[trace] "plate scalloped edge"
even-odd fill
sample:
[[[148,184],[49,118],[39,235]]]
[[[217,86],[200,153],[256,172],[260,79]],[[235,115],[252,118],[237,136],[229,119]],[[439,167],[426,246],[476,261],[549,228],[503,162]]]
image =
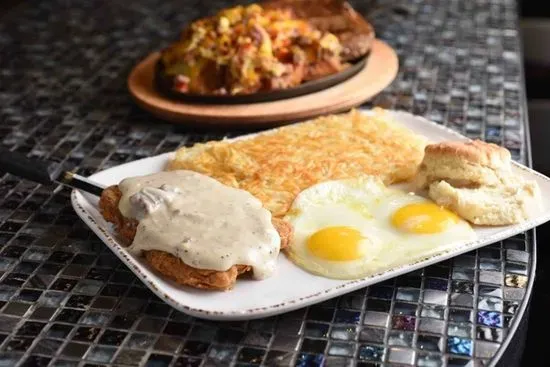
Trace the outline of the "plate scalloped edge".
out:
[[[458,244],[451,249],[428,256],[417,261],[396,267],[364,278],[346,281],[338,285],[322,291],[256,308],[224,310],[220,311],[197,308],[184,304],[160,289],[156,283],[161,279],[140,259],[130,255],[118,241],[110,226],[99,216],[96,221],[97,209],[81,192],[74,190],[71,194],[71,201],[74,209],[79,216],[92,230],[139,279],[155,294],[164,301],[180,311],[189,315],[201,318],[216,320],[243,320],[273,316],[301,308],[333,298],[383,281],[451,258],[456,256],[499,241],[533,228],[550,220],[550,210],[542,215],[516,225],[505,227],[492,235],[479,238],[474,241]],[[392,111],[398,121],[402,119],[414,119],[430,129],[436,129],[445,136],[453,135],[456,139],[468,140],[468,138],[448,128],[420,116],[416,116],[404,111]],[[518,163],[513,162],[515,168],[546,182],[550,185],[550,178]],[[143,161],[156,159],[165,161],[174,153],[166,153],[158,156],[143,159],[125,164],[138,164]],[[104,175],[124,165],[119,165],[97,173],[90,178],[100,174]],[[245,135],[235,139],[243,139],[275,130],[271,129],[260,133]]]

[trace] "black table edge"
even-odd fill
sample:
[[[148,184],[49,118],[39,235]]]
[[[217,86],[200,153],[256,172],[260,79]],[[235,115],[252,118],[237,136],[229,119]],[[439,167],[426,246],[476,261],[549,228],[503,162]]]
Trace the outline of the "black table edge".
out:
[[[508,327],[508,333],[497,352],[492,359],[488,367],[496,367],[510,345],[522,321],[527,323],[528,320],[524,320],[532,294],[536,275],[537,257],[537,243],[536,228],[531,231],[533,237],[531,243],[532,244],[531,253],[530,270],[528,275],[528,282],[525,295],[511,325]],[[532,159],[531,141],[529,123],[527,98],[526,89],[525,70],[523,56],[523,45],[522,32],[519,23],[519,19],[516,19],[516,30],[518,31],[519,53],[521,58],[519,63],[520,67],[520,73],[521,83],[523,86],[521,100],[523,107],[524,114],[523,119],[525,143],[527,148],[525,150],[527,166],[531,168],[533,164]]]

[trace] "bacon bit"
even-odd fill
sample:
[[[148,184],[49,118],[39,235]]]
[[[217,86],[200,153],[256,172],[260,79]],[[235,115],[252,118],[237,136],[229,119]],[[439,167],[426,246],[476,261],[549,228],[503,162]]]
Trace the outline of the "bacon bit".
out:
[[[283,48],[279,50],[276,55],[277,59],[284,61],[288,60],[288,59],[291,54],[290,50],[287,48]]]
[[[179,91],[177,92],[185,93],[189,91],[189,86],[190,78],[184,75],[177,75],[174,79],[174,90]]]

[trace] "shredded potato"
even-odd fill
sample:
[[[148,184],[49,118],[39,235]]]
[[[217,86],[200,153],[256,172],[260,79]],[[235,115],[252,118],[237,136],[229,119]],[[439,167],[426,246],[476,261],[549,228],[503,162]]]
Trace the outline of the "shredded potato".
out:
[[[168,165],[168,170],[183,169],[196,171],[212,177],[227,185],[246,190],[255,195],[277,218],[284,215],[300,191],[321,181],[356,177],[362,175],[377,175],[387,184],[408,180],[415,174],[424,154],[425,139],[391,120],[384,110],[376,109],[374,116],[368,116],[355,110],[345,114],[326,116],[302,123],[283,127],[261,134],[249,139],[230,142],[226,141],[219,141],[197,144],[192,147],[178,149],[176,156]]]

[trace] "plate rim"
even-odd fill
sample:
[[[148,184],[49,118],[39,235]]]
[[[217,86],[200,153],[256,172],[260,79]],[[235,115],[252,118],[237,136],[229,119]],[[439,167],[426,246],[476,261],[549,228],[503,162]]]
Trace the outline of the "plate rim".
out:
[[[127,267],[160,298],[175,308],[189,315],[200,318],[215,320],[246,320],[267,317],[288,312],[327,300],[349,292],[375,284],[396,276],[423,268],[430,265],[444,261],[459,255],[510,237],[518,233],[524,232],[550,220],[550,212],[509,227],[492,235],[458,244],[451,249],[421,259],[412,263],[408,263],[364,278],[348,280],[342,284],[308,295],[263,307],[237,310],[213,311],[191,307],[183,304],[158,289],[154,283],[155,279],[151,279],[135,265],[148,266],[142,261],[131,255],[118,243],[109,229],[103,228],[84,207],[88,205],[93,206],[81,192],[72,189],[71,196],[71,202],[74,209],[82,220],[90,227]],[[399,110],[386,110],[396,115],[406,115],[410,118],[418,119],[431,127],[466,141],[471,139],[445,126],[436,123],[422,116]],[[100,171],[94,174],[106,173],[126,164],[134,164],[146,160],[155,160],[167,158],[175,152],[168,152],[162,154],[129,162]],[[518,162],[511,161],[515,167],[550,183],[550,178]],[[277,129],[270,129],[261,132],[243,135],[235,138],[222,140],[233,141],[245,139],[275,131]],[[359,110],[363,113],[369,114],[373,110]]]

